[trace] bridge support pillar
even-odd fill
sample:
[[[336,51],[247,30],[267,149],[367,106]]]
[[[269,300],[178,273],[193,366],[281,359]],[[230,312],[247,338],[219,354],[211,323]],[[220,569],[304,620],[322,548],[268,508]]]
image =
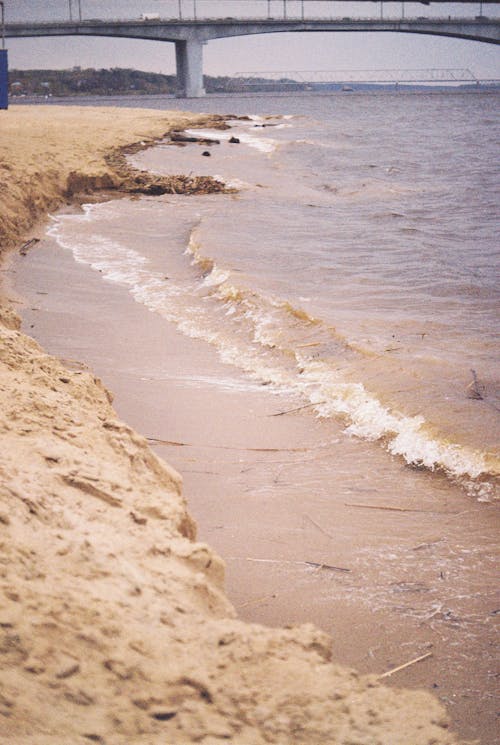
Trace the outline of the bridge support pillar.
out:
[[[176,55],[177,89],[176,97],[183,98],[193,98],[202,97],[205,93],[203,85],[203,43],[197,39],[189,39],[185,40],[175,41]]]

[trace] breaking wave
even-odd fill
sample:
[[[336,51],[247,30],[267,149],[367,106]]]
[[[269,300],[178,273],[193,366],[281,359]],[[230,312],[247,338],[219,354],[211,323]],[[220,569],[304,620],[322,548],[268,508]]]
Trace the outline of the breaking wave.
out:
[[[244,280],[202,253],[200,225],[192,229],[185,253],[192,270],[188,279],[165,281],[165,275],[152,269],[150,260],[135,250],[103,237],[96,231],[79,242],[73,230],[66,235],[65,226],[68,221],[92,221],[96,211],[106,209],[106,205],[84,205],[83,214],[56,216],[49,232],[62,247],[71,251],[75,259],[100,272],[104,280],[124,286],[137,301],[176,325],[181,332],[191,337],[201,339],[217,348],[222,360],[243,370],[254,380],[271,386],[276,392],[295,396],[319,417],[343,419],[347,434],[382,444],[392,455],[401,457],[410,465],[431,470],[438,469],[461,481],[476,498],[489,502],[495,488],[487,479],[499,474],[497,466],[488,456],[469,447],[440,438],[422,416],[408,416],[383,404],[361,381],[353,382],[343,374],[342,368],[356,361],[363,353],[329,325],[285,300],[265,296],[246,286]]]

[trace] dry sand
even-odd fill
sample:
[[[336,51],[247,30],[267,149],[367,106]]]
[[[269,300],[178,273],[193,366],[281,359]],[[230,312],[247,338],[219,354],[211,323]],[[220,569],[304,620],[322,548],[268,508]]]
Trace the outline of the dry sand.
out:
[[[264,743],[380,745],[441,745],[460,742],[449,730],[442,706],[428,693],[385,688],[374,676],[362,676],[331,661],[331,638],[308,624],[286,629],[272,629],[240,622],[224,593],[224,564],[207,545],[196,542],[196,526],[187,511],[179,475],[150,450],[145,439],[115,417],[110,395],[91,373],[67,369],[19,331],[15,314],[4,304],[0,313],[0,529],[1,533],[0,676],[0,743],[75,744],[80,742],[169,744],[230,742],[243,745]],[[118,147],[151,141],[170,129],[202,118],[126,109],[14,107],[0,115],[0,245],[3,251],[26,238],[35,221],[82,189],[137,188],[137,174],[125,174],[121,157],[104,158]],[[139,189],[148,190],[147,178],[140,176]]]

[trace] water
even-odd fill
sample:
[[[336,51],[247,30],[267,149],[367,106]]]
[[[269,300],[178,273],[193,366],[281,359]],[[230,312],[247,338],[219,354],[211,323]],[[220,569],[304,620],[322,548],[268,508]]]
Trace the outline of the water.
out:
[[[200,109],[253,115],[250,120],[231,120],[231,130],[207,132],[222,141],[209,147],[211,158],[200,156],[208,147],[163,145],[134,157],[135,165],[162,173],[190,173],[214,175],[239,190],[234,195],[190,198],[171,197],[87,206],[83,214],[56,217],[50,233],[79,260],[99,270],[105,279],[126,286],[136,300],[177,325],[182,332],[215,346],[223,360],[310,409],[311,414],[341,422],[347,435],[373,441],[410,465],[444,472],[481,500],[493,500],[498,469],[498,416],[500,401],[496,368],[498,315],[497,186],[498,96],[486,94],[381,95],[217,98],[194,102]],[[227,142],[232,135],[240,138],[240,145]]]

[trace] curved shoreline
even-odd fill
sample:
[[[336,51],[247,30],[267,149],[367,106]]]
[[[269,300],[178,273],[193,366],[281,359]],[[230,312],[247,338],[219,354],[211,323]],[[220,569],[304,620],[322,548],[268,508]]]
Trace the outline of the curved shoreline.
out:
[[[1,476],[2,586],[4,601],[0,617],[1,741],[54,743],[70,736],[72,742],[118,743],[131,736],[137,742],[335,743],[400,743],[449,745],[460,742],[448,730],[442,706],[429,694],[384,688],[374,676],[362,676],[331,663],[331,638],[308,624],[290,629],[271,629],[239,622],[223,590],[224,565],[208,546],[195,542],[195,527],[182,496],[180,476],[151,452],[145,439],[115,417],[110,395],[90,372],[70,371],[18,330],[17,318],[4,302],[0,308]],[[79,189],[121,189],[127,181],[104,160],[108,152],[139,142],[146,147],[174,128],[212,121],[214,117],[168,115],[140,110],[15,107],[7,113],[11,136],[1,137],[0,154],[3,171],[0,246],[11,249],[47,211],[78,197]]]

